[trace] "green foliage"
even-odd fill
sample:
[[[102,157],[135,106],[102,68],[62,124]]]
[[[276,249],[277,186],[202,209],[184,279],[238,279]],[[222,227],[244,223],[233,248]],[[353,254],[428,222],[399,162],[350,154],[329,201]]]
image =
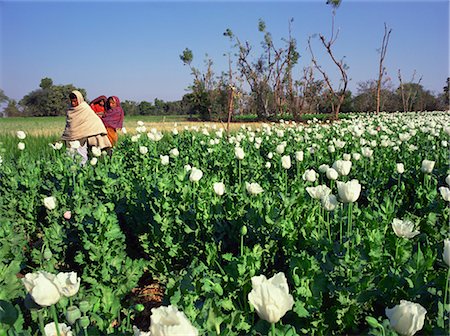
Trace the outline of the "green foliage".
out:
[[[40,88],[28,94],[20,101],[20,105],[23,106],[25,115],[34,116],[53,116],[64,115],[69,105],[69,101],[68,97],[71,91],[75,90],[79,90],[86,99],[86,93],[84,89],[78,89],[71,84],[67,85],[53,85],[51,78],[45,78],[41,80]]]
[[[145,133],[138,138],[124,135],[112,155],[99,157],[96,165],[81,166],[62,150],[43,154],[37,160],[28,149],[9,156],[0,164],[0,273],[0,319],[3,329],[33,333],[37,330],[38,316],[26,308],[23,298],[26,292],[17,276],[42,269],[54,272],[75,270],[81,278],[79,298],[89,303],[89,334],[128,334],[132,331],[126,321],[129,310],[128,296],[146,271],[166,287],[163,305],[173,304],[183,311],[201,334],[248,335],[269,334],[271,325],[259,318],[247,300],[253,276],[265,274],[268,278],[281,271],[286,275],[295,306],[274,326],[276,334],[297,335],[394,335],[384,311],[405,299],[419,303],[427,310],[422,334],[442,334],[448,321],[448,306],[444,304],[448,267],[443,261],[442,241],[448,237],[449,207],[437,189],[445,185],[449,163],[448,150],[446,146],[448,113],[425,114],[356,116],[334,123],[318,123],[317,118],[301,125],[283,122],[258,128],[247,126],[227,137],[204,125],[196,130],[165,133],[160,141],[151,140]],[[306,187],[325,184],[337,195],[337,185],[320,172],[315,183],[303,180],[303,173],[324,163],[331,165],[346,154],[361,153],[366,146],[373,148],[373,155],[352,160],[350,175],[338,177],[342,181],[358,179],[362,186],[360,197],[352,206],[340,203],[334,211],[325,212],[320,201],[310,197]],[[410,239],[398,237],[392,229],[393,218],[408,219],[414,222],[420,234]],[[192,183],[186,164],[200,168],[204,174],[201,180]],[[258,182],[264,191],[256,196],[247,193],[245,182]],[[420,169],[423,158],[436,161],[434,171],[426,174]],[[52,211],[44,207],[43,197],[54,196],[58,204]],[[213,191],[213,182],[224,182],[226,193],[219,197]],[[168,164],[162,164],[160,155],[166,155],[175,147],[180,154],[171,156]],[[284,169],[280,162],[283,155],[292,157],[292,168]],[[237,141],[246,154],[243,160],[238,160],[234,153]],[[394,167],[397,162],[405,163],[405,172],[399,175]],[[338,141],[345,142],[330,153],[327,145]],[[304,160],[294,160],[299,150],[304,152]],[[407,129],[408,140],[396,141]],[[69,304],[66,300],[56,305],[63,310]],[[284,152],[276,151],[280,143],[285,143]],[[139,151],[142,145],[149,149],[145,155]],[[69,219],[62,217],[67,210],[72,211]],[[9,137],[12,144],[18,139]]]

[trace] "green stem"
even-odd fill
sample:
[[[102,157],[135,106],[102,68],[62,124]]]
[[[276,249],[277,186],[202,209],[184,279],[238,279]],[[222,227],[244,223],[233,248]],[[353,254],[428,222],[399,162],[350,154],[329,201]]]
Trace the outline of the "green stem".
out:
[[[340,238],[340,244],[342,244],[342,240],[343,232],[342,234],[343,228],[343,206],[341,203],[340,208],[340,235],[339,240]]]
[[[239,176],[239,188],[241,188],[242,181],[241,180],[241,160],[238,160],[238,164]]]
[[[328,236],[330,244],[332,243],[331,233],[330,224],[330,212],[328,211],[326,212],[327,222],[327,226]]]
[[[244,252],[244,236],[241,232],[240,246],[241,256],[243,256]]]
[[[444,318],[446,309],[448,294],[449,290],[450,276],[450,267],[449,267],[447,272],[447,276],[445,285],[444,300],[444,308],[442,312],[442,319],[444,322]],[[449,321],[449,333],[450,331],[450,319]],[[450,301],[448,304],[450,305]]]
[[[45,331],[44,322],[42,314],[42,309],[40,309],[39,311],[38,309],[37,315],[38,313],[39,327],[40,331],[42,335],[45,335]]]
[[[398,239],[396,239],[396,248],[395,253],[394,264],[396,267],[397,263],[398,249],[398,247],[399,243],[398,245]]]
[[[271,323],[271,334],[272,336],[276,336],[275,327],[275,323]]]
[[[286,169],[285,172],[285,194],[288,195],[288,174]]]
[[[130,311],[128,308],[127,312],[126,321],[126,329],[129,330],[130,326]]]
[[[51,308],[51,310],[53,317],[56,329],[57,335],[57,336],[61,336],[59,328],[58,318],[56,310],[55,305],[52,305]]]
[[[347,235],[349,239],[350,239],[352,231],[352,203],[348,203],[347,206],[348,215],[347,222],[348,225],[347,230]]]

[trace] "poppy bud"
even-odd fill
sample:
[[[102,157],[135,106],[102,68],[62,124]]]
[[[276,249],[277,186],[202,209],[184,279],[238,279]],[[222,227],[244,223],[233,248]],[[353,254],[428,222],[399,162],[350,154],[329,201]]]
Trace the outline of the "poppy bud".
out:
[[[75,324],[76,321],[81,317],[81,313],[78,307],[74,306],[71,306],[67,308],[66,315],[65,314],[67,322],[71,325]]]

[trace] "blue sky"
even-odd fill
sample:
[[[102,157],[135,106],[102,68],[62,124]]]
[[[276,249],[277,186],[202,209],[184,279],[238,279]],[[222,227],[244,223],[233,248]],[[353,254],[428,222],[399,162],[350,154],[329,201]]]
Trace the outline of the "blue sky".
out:
[[[90,100],[102,94],[119,96],[122,100],[151,101],[157,98],[167,101],[180,100],[193,80],[189,68],[183,65],[179,56],[185,48],[192,49],[194,56],[193,65],[203,71],[206,54],[213,60],[215,74],[227,70],[227,57],[223,55],[234,50],[229,40],[222,35],[228,27],[243,41],[247,40],[257,49],[263,37],[257,28],[260,17],[266,22],[267,31],[271,32],[276,46],[283,47],[282,38],[288,37],[288,19],[293,18],[292,33],[301,56],[293,76],[300,79],[303,67],[310,65],[311,59],[307,46],[308,37],[319,32],[328,37],[331,29],[331,8],[325,0],[257,1],[94,1],[26,1],[0,0],[0,51],[1,55],[0,86],[8,97],[18,100],[38,87],[42,78],[49,77],[56,84],[70,84],[86,89]],[[385,62],[386,69],[394,85],[398,86],[397,71],[401,69],[403,81],[410,81],[415,69],[417,78],[422,76],[421,84],[430,91],[440,93],[449,74],[449,4],[448,0],[422,1],[387,1],[343,0],[336,13],[335,27],[340,29],[334,48],[337,58],[345,56],[350,80],[349,88],[355,95],[358,82],[377,78],[380,47],[386,23],[392,31]],[[322,47],[315,38],[313,45],[318,60],[336,81],[336,69],[330,63]]]

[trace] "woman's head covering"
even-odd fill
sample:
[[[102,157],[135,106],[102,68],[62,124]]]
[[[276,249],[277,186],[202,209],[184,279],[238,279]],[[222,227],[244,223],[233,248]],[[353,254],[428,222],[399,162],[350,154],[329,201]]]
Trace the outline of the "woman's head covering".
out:
[[[106,104],[107,97],[103,95],[102,95],[98,97],[93,100],[92,100],[90,104],[97,104],[101,101],[103,100]]]
[[[116,96],[112,96],[107,99],[105,115],[103,116],[102,120],[105,125],[105,126],[117,129],[123,127],[124,112],[120,104],[120,99]],[[111,107],[108,100],[113,99],[116,103],[116,107],[111,108]]]
[[[76,96],[78,103],[79,104],[80,104],[84,102],[85,102],[83,95],[77,90],[73,90],[70,95],[71,96]]]

